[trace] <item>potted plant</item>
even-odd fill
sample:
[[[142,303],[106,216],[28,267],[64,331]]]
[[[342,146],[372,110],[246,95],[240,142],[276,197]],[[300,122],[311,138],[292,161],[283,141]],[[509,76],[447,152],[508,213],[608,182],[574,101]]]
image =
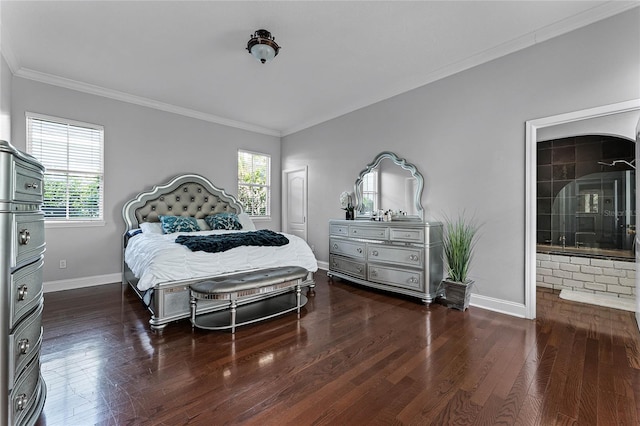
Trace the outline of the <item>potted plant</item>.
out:
[[[477,232],[479,227],[475,220],[467,218],[464,214],[459,214],[456,220],[445,219],[444,223],[443,246],[443,253],[447,276],[442,282],[445,292],[444,296],[448,307],[464,311],[468,308],[471,290],[474,282],[468,278],[469,269],[473,256],[476,240]]]

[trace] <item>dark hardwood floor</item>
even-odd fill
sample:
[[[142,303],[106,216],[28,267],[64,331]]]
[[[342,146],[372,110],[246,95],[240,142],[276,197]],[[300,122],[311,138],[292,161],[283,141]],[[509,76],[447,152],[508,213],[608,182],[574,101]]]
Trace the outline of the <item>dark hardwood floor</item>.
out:
[[[640,340],[632,313],[563,301],[551,291],[538,291],[538,320],[519,319],[472,307],[462,313],[437,304],[427,307],[414,300],[372,291],[337,280],[328,282],[323,270],[316,274],[317,287],[298,321],[295,314],[240,328],[236,333],[193,330],[187,320],[169,325],[161,335],[149,332],[148,315],[131,290],[118,284],[45,294],[42,369],[49,393],[38,425],[218,425],[223,424],[286,425],[335,424],[340,425],[432,424],[507,425],[638,425],[640,418]]]

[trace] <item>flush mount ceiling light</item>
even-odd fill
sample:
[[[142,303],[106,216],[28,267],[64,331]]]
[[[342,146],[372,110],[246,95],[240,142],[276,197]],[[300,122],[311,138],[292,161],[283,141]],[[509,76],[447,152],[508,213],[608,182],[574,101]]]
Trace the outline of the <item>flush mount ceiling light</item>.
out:
[[[251,37],[247,45],[247,49],[252,56],[259,60],[263,64],[273,59],[278,53],[280,48],[273,37],[270,32],[264,29],[258,29]]]

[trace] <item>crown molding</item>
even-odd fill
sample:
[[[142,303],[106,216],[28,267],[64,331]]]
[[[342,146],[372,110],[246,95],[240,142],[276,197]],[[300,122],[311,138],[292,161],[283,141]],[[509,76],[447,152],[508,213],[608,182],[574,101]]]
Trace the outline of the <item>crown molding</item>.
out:
[[[443,67],[413,81],[405,81],[377,96],[361,99],[356,103],[327,115],[321,116],[281,131],[252,124],[238,121],[118,91],[21,67],[17,59],[4,39],[0,49],[0,53],[5,59],[13,75],[19,77],[125,102],[226,126],[270,136],[283,137],[331,120],[455,74],[553,38],[639,6],[639,1],[612,1],[595,7],[584,12],[479,53]]]
[[[358,103],[328,115],[282,130],[282,136],[287,136],[358,110],[390,98],[394,97],[463,71],[529,47],[618,14],[640,6],[640,1],[612,1],[605,4],[597,6],[584,12],[538,30],[524,35],[469,57],[443,67],[431,73],[421,76],[420,80],[406,82],[390,90],[385,94],[363,99]]]
[[[151,99],[133,95],[123,92],[53,75],[24,68],[20,68],[12,74],[18,77],[86,93],[159,110],[184,116],[218,124],[239,129],[271,136],[281,137],[280,131],[230,119],[158,101]]]
[[[15,74],[19,67],[18,66],[15,56],[10,48],[6,42],[2,42],[0,46],[0,54],[4,59],[8,66],[12,74],[16,75]]]

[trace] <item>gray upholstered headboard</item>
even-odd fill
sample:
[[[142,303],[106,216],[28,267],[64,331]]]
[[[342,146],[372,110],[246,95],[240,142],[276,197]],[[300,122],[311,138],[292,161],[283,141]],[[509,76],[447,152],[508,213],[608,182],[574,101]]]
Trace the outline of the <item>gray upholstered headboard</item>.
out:
[[[141,222],[159,222],[158,215],[190,216],[200,219],[212,214],[226,212],[242,213],[243,207],[237,199],[215,186],[207,179],[201,176],[193,174],[184,174],[176,177],[166,184],[154,186],[151,190],[140,193],[133,199],[125,203],[122,210],[122,214],[126,225],[125,234],[130,230],[138,228]]]

